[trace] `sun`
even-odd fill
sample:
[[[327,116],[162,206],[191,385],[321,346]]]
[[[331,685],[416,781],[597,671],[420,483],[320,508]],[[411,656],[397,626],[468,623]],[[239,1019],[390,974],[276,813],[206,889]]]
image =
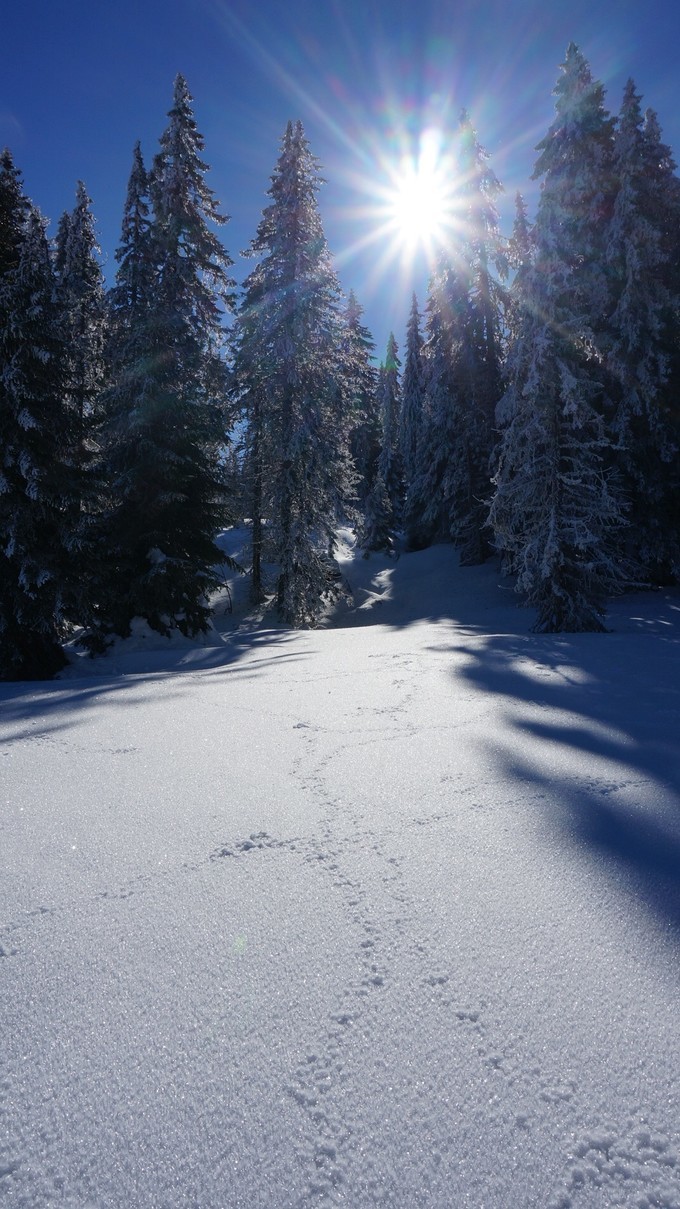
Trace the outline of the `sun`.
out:
[[[442,253],[454,255],[465,228],[465,188],[456,154],[456,142],[450,131],[442,127],[426,126],[416,136],[405,124],[397,124],[390,138],[362,149],[360,167],[347,173],[346,180],[357,200],[345,209],[344,215],[356,224],[357,236],[347,242],[335,258],[340,266],[358,259],[365,267],[364,288],[370,292],[380,288],[380,282],[396,270],[400,282],[399,291],[411,289],[418,278],[433,271]]]
[[[408,248],[415,248],[420,245],[428,246],[441,242],[450,217],[449,197],[443,183],[433,174],[423,172],[413,163],[403,164],[400,173],[393,186],[393,193],[386,204],[388,222],[392,226],[394,235]]]
[[[421,249],[431,256],[449,241],[456,222],[456,177],[450,158],[443,152],[441,136],[438,131],[425,131],[421,137],[419,151],[416,156],[405,156],[389,171],[389,183],[383,191],[385,225],[392,237],[406,254],[414,254]]]

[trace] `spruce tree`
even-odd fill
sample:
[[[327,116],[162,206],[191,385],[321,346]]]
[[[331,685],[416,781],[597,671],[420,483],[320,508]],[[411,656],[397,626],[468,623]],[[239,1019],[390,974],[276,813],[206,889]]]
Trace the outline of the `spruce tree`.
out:
[[[3,280],[18,266],[24,235],[24,226],[31,209],[30,201],[23,191],[23,186],[20,171],[16,168],[11,152],[5,147],[0,157],[0,276]],[[7,311],[3,315],[3,322],[7,323]]]
[[[630,503],[626,548],[647,578],[665,580],[674,569],[680,571],[680,533],[678,529],[678,454],[680,447],[680,409],[677,402],[680,385],[680,270],[677,252],[677,233],[680,228],[680,184],[669,148],[662,142],[656,115],[649,111],[644,115],[633,81],[628,81],[614,138],[614,174],[617,191],[607,235],[607,253],[613,289],[606,362],[611,378],[614,403],[613,430],[619,447],[616,459]]]
[[[333,270],[317,204],[320,179],[317,162],[310,150],[300,121],[287,126],[269,190],[271,203],[265,210],[249,252],[259,260],[248,279],[237,330],[242,379],[262,410],[259,423],[271,460],[271,514],[274,555],[280,567],[276,600],[283,620],[294,626],[314,625],[319,619],[324,600],[337,594],[337,584],[332,562],[336,541],[336,526],[354,486],[348,450],[348,411],[342,355],[342,324],[339,283]]]
[[[515,198],[515,215],[512,234],[508,244],[508,264],[513,273],[512,284],[506,292],[505,318],[506,322],[506,338],[510,346],[519,333],[526,279],[533,261],[534,244],[532,227],[529,221],[526,203],[522,194],[518,191]]]
[[[122,221],[121,242],[115,254],[118,265],[115,282],[108,296],[108,335],[106,347],[106,383],[102,398],[102,478],[104,486],[104,502],[99,521],[100,544],[106,553],[104,565],[92,569],[99,572],[91,602],[87,643],[93,650],[105,645],[112,632],[127,633],[131,614],[129,591],[138,573],[137,553],[131,535],[139,521],[140,502],[134,496],[134,484],[146,474],[151,480],[155,471],[155,443],[143,421],[146,406],[152,406],[155,372],[162,356],[158,350],[154,355],[154,301],[157,269],[153,247],[148,179],[139,143],[135,144]]]
[[[381,445],[373,485],[366,501],[364,519],[360,529],[360,543],[366,553],[381,551],[388,553],[394,552],[396,536],[401,524],[403,509],[403,479],[400,443],[401,393],[400,389],[398,348],[394,334],[389,334],[385,360],[379,369],[377,394],[380,404],[381,426]]]
[[[602,629],[606,598],[623,580],[615,544],[624,521],[622,506],[607,470],[610,445],[606,428],[606,374],[600,353],[601,333],[594,325],[606,312],[608,289],[605,258],[607,204],[611,189],[612,123],[604,108],[602,85],[594,82],[581,52],[571,43],[556,88],[556,117],[540,147],[535,176],[543,178],[535,230],[535,259],[523,285],[521,324],[509,358],[507,391],[500,407],[506,422],[490,515],[496,539],[517,579],[517,588],[538,611],[535,629],[550,632]]]
[[[414,292],[406,333],[406,346],[404,366],[402,378],[402,400],[400,422],[400,446],[404,477],[405,491],[407,496],[415,473],[417,458],[417,451],[422,421],[424,387],[423,358],[422,352],[423,340],[420,327],[420,317],[416,296]]]
[[[497,276],[505,273],[505,256],[502,252],[495,201],[501,186],[488,164],[488,155],[480,145],[466,111],[462,112],[459,129],[459,230],[441,254],[430,283],[426,312],[426,339],[423,350],[425,373],[424,421],[407,503],[409,545],[417,547],[435,540],[450,540],[459,548],[461,565],[478,564],[487,558],[491,550],[487,521],[487,503],[490,490],[490,460],[494,442],[494,411],[501,393],[501,318],[504,294]]]
[[[48,678],[67,663],[60,642],[64,635],[64,599],[71,571],[66,546],[65,520],[68,515],[72,483],[64,455],[69,443],[68,414],[64,407],[63,346],[55,301],[55,286],[44,221],[27,203],[10,156],[4,153],[0,175],[0,678]]]
[[[460,345],[460,328],[467,305],[467,285],[445,254],[441,253],[429,284],[425,323],[426,330],[422,353],[424,390],[422,415],[415,464],[406,500],[407,544],[410,549],[424,548],[435,541],[451,541],[451,500],[448,487],[448,475],[460,452],[459,439],[461,403],[456,373],[456,360]]]
[[[66,452],[74,487],[67,524],[73,571],[66,603],[67,613],[74,622],[87,624],[92,610],[92,593],[97,578],[94,564],[106,554],[98,546],[99,519],[102,506],[102,484],[99,429],[102,417],[101,400],[104,378],[104,351],[106,316],[104,285],[91,202],[83,183],[78,181],[74,210],[63,214],[58,227],[54,258],[56,273],[56,295],[59,307],[62,336],[65,350],[64,379],[65,402],[69,417],[70,446]]]
[[[350,450],[357,477],[356,491],[359,507],[363,508],[377,474],[377,466],[380,449],[381,427],[380,404],[377,391],[377,373],[373,364],[374,342],[368,329],[362,322],[363,310],[351,290],[344,314],[345,332],[343,342],[343,354],[350,411]]]
[[[391,555],[395,550],[395,520],[392,502],[386,488],[382,473],[378,472],[371,490],[366,501],[363,520],[359,532],[359,543],[364,552],[364,558],[368,558],[370,553],[383,553]]]
[[[501,351],[500,328],[505,295],[496,274],[505,275],[506,263],[500,237],[496,199],[502,188],[488,162],[488,154],[479,142],[467,112],[463,111],[460,121],[460,150],[462,231],[456,256],[459,279],[465,285],[467,300],[458,317],[458,346],[455,352],[454,372],[458,397],[457,454],[450,465],[446,478],[446,493],[449,500],[451,538],[460,550],[461,565],[474,565],[483,562],[492,553],[487,515],[491,471],[490,464],[494,443],[495,409],[501,395]]]
[[[379,398],[381,413],[381,447],[378,463],[378,473],[383,482],[390,504],[393,525],[395,529],[400,527],[403,508],[403,467],[400,444],[401,428],[401,404],[400,361],[398,355],[398,347],[394,334],[390,333],[387,344],[385,360],[381,377]]]
[[[271,493],[267,490],[273,476],[274,456],[271,441],[273,433],[267,402],[267,363],[263,356],[260,304],[267,290],[258,264],[244,280],[242,297],[233,335],[234,351],[233,388],[245,426],[243,449],[246,498],[245,512],[251,521],[251,560],[250,599],[254,605],[262,604],[266,597],[262,568],[266,519],[271,517]]]
[[[226,222],[205,179],[208,168],[201,155],[205,143],[196,126],[186,81],[178,75],[167,126],[147,182],[138,150],[135,155],[125,211],[118,275],[112,301],[114,344],[107,404],[110,444],[109,461],[115,476],[115,499],[110,520],[110,533],[117,560],[114,609],[109,608],[109,621],[118,633],[128,634],[131,618],[139,615],[162,634],[176,627],[188,635],[206,631],[210,617],[209,594],[222,584],[217,567],[227,561],[214,536],[229,515],[222,451],[228,419],[222,314],[233,306],[232,281],[228,272],[231,261],[211,227]]]
[[[76,201],[73,211],[62,216],[58,229],[55,256],[57,275],[57,295],[62,317],[64,340],[67,349],[65,387],[68,406],[73,416],[74,447],[72,453],[74,467],[81,477],[81,501],[84,508],[92,506],[87,497],[88,472],[95,458],[96,446],[95,432],[100,418],[100,398],[104,373],[105,303],[104,286],[91,203],[83,182],[79,180],[76,191]]]

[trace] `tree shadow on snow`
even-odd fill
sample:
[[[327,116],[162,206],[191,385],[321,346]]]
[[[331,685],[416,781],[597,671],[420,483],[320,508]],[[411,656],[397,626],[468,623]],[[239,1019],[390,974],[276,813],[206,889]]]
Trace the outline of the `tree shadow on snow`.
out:
[[[372,554],[367,558],[356,556],[340,565],[350,596],[349,602],[341,603],[332,611],[326,624],[330,628],[352,628],[381,624],[400,630],[418,622],[451,621],[479,632],[518,632],[532,624],[526,612],[519,607],[510,582],[500,574],[497,559],[480,566],[460,568],[458,552],[451,545],[441,544],[419,551],[403,553],[395,559],[381,554]]]
[[[639,616],[629,609],[628,632],[604,635],[507,636],[493,635],[445,648],[456,655],[455,677],[504,701],[501,731],[488,740],[489,750],[506,777],[523,787],[528,801],[542,811],[544,821],[609,879],[641,901],[676,946],[680,941],[680,687],[675,670],[680,656],[680,612],[676,602],[655,614],[653,599],[647,598]]]
[[[158,682],[173,679],[175,687],[164,689],[164,698],[180,697],[188,685],[186,675],[221,677],[230,680],[255,679],[268,669],[307,657],[298,644],[290,652],[285,649],[294,636],[284,631],[237,631],[221,646],[180,645],[163,648],[161,639],[148,651],[113,653],[93,662],[83,658],[83,675],[78,677],[79,665],[71,665],[68,678],[43,682],[0,682],[0,746],[67,730],[86,721],[89,710],[101,703],[134,709],[152,698]]]

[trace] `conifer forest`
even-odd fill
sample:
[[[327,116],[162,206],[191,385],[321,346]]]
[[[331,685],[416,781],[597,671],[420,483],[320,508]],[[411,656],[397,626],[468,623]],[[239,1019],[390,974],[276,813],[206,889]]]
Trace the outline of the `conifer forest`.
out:
[[[620,590],[674,583],[680,575],[680,180],[657,118],[629,80],[616,116],[578,47],[570,44],[554,88],[554,119],[537,147],[534,178],[541,188],[535,216],[518,193],[513,230],[502,234],[496,205],[501,185],[466,110],[449,136],[456,148],[458,221],[454,237],[436,253],[426,298],[413,298],[407,328],[377,350],[355,293],[343,295],[319,212],[321,170],[299,121],[287,122],[272,172],[266,209],[254,221],[246,276],[238,289],[221,231],[228,221],[208,183],[208,168],[187,82],[178,75],[166,127],[150,162],[134,147],[113,283],[104,281],[90,197],[82,181],[52,240],[9,148],[0,158],[0,679],[50,678],[65,665],[64,642],[74,636],[94,655],[141,617],[160,634],[205,632],[228,558],[215,541],[218,531],[247,518],[252,537],[248,565],[252,600],[269,603],[289,627],[315,627],[325,606],[342,588],[334,559],[338,525],[351,525],[366,556],[449,543],[464,567],[496,558],[545,633],[603,630],[606,601]]]

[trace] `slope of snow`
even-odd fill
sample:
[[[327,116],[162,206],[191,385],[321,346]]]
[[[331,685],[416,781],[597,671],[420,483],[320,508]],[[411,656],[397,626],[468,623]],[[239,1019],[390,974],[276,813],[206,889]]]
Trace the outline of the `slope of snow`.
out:
[[[80,659],[56,684],[0,686],[0,1026],[0,1199],[11,1209],[39,1206],[270,1209],[331,1205],[447,1209],[680,1209],[680,769],[680,593],[672,591],[617,600],[608,635],[537,636],[492,566],[459,571],[446,547],[389,560],[354,560],[347,540],[343,568],[351,598],[328,617],[328,629],[292,634],[247,609],[243,584],[232,583],[233,613],[219,607],[214,630],[201,643],[160,639],[142,627],[102,660]]]

